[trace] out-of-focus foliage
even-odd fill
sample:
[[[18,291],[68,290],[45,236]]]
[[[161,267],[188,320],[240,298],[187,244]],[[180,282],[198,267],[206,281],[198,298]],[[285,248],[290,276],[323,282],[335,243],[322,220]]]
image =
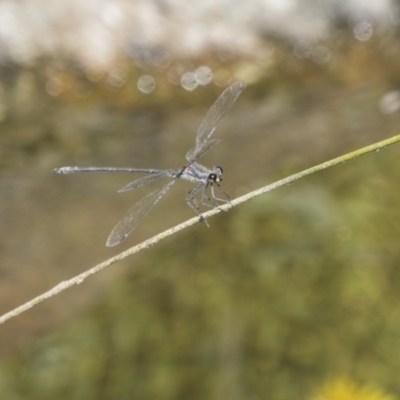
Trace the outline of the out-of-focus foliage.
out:
[[[131,261],[131,272],[112,285],[108,293],[92,313],[76,320],[69,326],[42,340],[11,369],[1,369],[0,390],[9,398],[23,399],[27,392],[30,400],[51,398],[94,399],[179,399],[230,398],[307,399],[311,391],[327,376],[337,372],[400,394],[398,374],[400,356],[399,287],[400,278],[398,244],[400,225],[399,191],[385,196],[400,178],[395,151],[377,153],[311,178],[307,182],[283,189],[213,219],[211,229],[199,227],[189,234],[181,234],[150,252],[139,262]],[[330,183],[323,188],[316,183],[320,179]],[[332,384],[332,395],[343,389]],[[354,173],[359,178],[356,182],[351,178]]]
[[[394,396],[385,393],[378,388],[368,385],[359,385],[347,378],[342,377],[342,378],[331,379],[324,383],[324,385],[317,391],[315,395],[310,398],[310,400],[395,400]]]
[[[198,225],[127,261],[125,270],[120,264],[3,325],[0,337],[0,397],[10,399],[240,399],[303,400],[343,390],[357,394],[364,390],[350,384],[330,383],[318,390],[327,377],[343,375],[366,386],[377,387],[400,398],[400,308],[400,206],[398,145],[302,180],[210,220],[211,228]],[[103,29],[121,16],[131,30],[139,27],[125,14],[118,14],[119,3],[104,2],[105,7],[82,2],[86,13],[103,20],[102,25],[80,23],[71,37],[53,25],[59,36],[26,34],[39,19],[29,19],[29,28],[9,15],[30,15],[23,3],[3,2],[0,6],[0,39],[7,33],[28,38],[19,44],[33,53],[41,48],[26,44],[47,38],[50,51],[61,37],[76,48],[27,60],[18,44],[10,47],[10,59],[1,52],[12,40],[0,42],[0,223],[0,308],[3,313],[112,254],[103,245],[114,223],[148,188],[119,196],[114,192],[134,178],[121,175],[52,176],[51,169],[65,165],[108,165],[163,168],[182,166],[202,116],[228,83],[239,78],[247,84],[244,92],[215,134],[224,141],[201,161],[210,167],[215,163],[224,167],[224,188],[232,197],[336,156],[400,132],[400,50],[395,6],[388,25],[380,25],[387,18],[368,19],[366,13],[340,13],[352,3],[317,3],[333,11],[327,25],[316,31],[315,2],[311,1],[297,15],[307,15],[307,29],[320,35],[312,38],[267,34],[272,20],[283,29],[282,20],[268,13],[268,25],[260,12],[254,21],[245,13],[233,13],[231,8],[223,8],[223,15],[234,28],[228,31],[217,13],[202,22],[211,39],[217,33],[224,46],[208,46],[195,54],[164,49],[141,38],[112,36],[125,26],[116,24],[105,39]],[[124,244],[132,244],[193,214],[183,201],[190,185],[180,182]],[[250,44],[237,20],[265,22],[251,25],[260,36]],[[195,46],[193,30],[174,30],[181,40]],[[196,33],[203,32],[179,7],[179,15]],[[127,40],[128,47],[113,46],[114,39]],[[160,11],[173,13],[178,2]],[[227,46],[229,35],[240,48]],[[67,27],[77,21],[67,13]],[[289,17],[289,29],[300,26]],[[245,7],[249,2],[226,1]],[[100,47],[85,45],[93,39]],[[93,55],[103,58],[93,64]]]

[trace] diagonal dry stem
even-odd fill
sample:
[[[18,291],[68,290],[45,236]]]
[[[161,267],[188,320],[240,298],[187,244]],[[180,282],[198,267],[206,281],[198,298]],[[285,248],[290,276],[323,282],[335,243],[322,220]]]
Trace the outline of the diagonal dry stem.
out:
[[[149,239],[101,263],[78,275],[70,279],[60,283],[48,291],[36,297],[22,305],[1,316],[0,317],[0,324],[24,312],[43,301],[52,297],[72,286],[83,282],[86,278],[99,272],[115,263],[154,245],[169,236],[170,236],[199,222],[199,217],[196,216]],[[383,148],[396,143],[400,141],[400,134],[393,137],[330,160],[280,180],[244,195],[233,200],[229,203],[204,213],[204,217],[208,218],[220,212],[245,202],[256,197],[298,180],[314,173],[354,159],[358,157]]]

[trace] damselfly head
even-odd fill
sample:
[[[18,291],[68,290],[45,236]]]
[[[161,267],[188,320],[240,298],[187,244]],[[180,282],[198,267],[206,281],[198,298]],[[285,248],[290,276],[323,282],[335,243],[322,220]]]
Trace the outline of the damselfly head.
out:
[[[208,181],[211,183],[216,182],[221,182],[223,179],[223,175],[222,177],[223,171],[222,167],[217,166],[213,169],[212,173],[210,173],[208,177]]]

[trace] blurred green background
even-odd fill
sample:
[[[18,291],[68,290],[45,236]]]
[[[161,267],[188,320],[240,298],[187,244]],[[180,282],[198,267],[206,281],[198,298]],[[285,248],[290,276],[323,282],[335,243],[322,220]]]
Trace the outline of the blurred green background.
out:
[[[143,1],[52,2],[1,2],[0,6],[0,311],[1,315],[46,290],[162,230],[194,215],[184,200],[191,184],[180,181],[119,248],[105,248],[106,236],[130,206],[158,184],[119,195],[115,192],[134,178],[123,174],[52,175],[53,168],[65,165],[103,165],[164,168],[181,167],[203,116],[225,87],[235,80],[242,80],[247,87],[215,133],[224,140],[200,161],[208,166],[221,165],[224,169],[224,188],[232,198],[329,159],[400,133],[400,53],[398,4],[373,1],[362,6],[357,2],[263,2],[217,1],[212,4]],[[383,400],[400,398],[400,252],[400,172],[399,149],[397,145],[313,175],[210,219],[210,229],[200,223],[129,259],[0,326],[0,397],[11,399],[267,399]]]

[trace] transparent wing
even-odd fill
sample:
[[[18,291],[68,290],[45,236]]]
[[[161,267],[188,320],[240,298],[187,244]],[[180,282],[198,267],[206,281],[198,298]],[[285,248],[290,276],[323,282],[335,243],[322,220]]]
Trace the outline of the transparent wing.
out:
[[[160,170],[159,172],[155,173],[152,175],[147,175],[134,181],[129,183],[125,186],[117,191],[120,193],[121,192],[126,192],[129,190],[135,189],[142,186],[146,184],[157,180],[158,179],[166,177],[166,176],[175,177],[176,175],[180,170],[168,169],[164,170]]]
[[[134,181],[129,183],[122,188],[118,190],[118,193],[125,192],[137,188],[146,184],[152,182],[165,176],[166,176],[164,172],[152,175],[148,175],[141,178],[137,179]]]
[[[243,83],[239,82],[235,82],[222,93],[207,113],[200,126],[197,133],[195,147],[189,150],[186,155],[186,159],[190,162],[194,160],[205,153],[204,148],[208,146],[208,142],[222,118],[230,109],[242,91],[244,87]]]
[[[133,231],[138,224],[167,192],[177,180],[174,179],[166,185],[160,188],[155,190],[144,197],[129,209],[122,219],[116,225],[107,239],[106,246],[111,247],[120,243]]]
[[[219,138],[215,138],[207,141],[205,143],[197,153],[195,158],[197,159],[199,158],[206,153],[212,148],[222,141],[220,140],[223,140]]]

